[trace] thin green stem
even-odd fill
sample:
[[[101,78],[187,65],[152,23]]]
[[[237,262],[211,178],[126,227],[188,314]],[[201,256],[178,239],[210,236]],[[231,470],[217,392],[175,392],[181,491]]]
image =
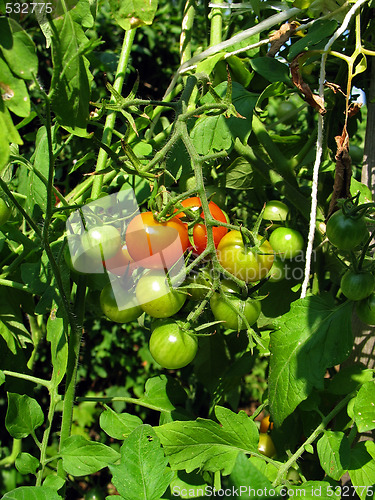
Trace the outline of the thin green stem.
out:
[[[10,455],[0,460],[0,467],[10,466],[10,465],[14,464],[15,461],[17,457],[22,450],[22,440],[20,439],[13,439],[12,450]]]
[[[69,339],[67,368],[66,373],[65,390],[60,438],[60,449],[63,442],[70,436],[72,420],[73,409],[75,394],[77,373],[79,353],[81,342],[82,328],[71,328]],[[85,308],[84,308],[86,289],[86,280],[84,276],[80,276],[78,283],[75,301],[75,313],[78,325],[82,325],[83,321]],[[67,473],[63,470],[61,462],[58,463],[58,472],[59,476],[65,478]]]
[[[305,451],[306,445],[311,445],[324,430],[331,420],[346,406],[349,401],[354,395],[356,391],[353,391],[337,404],[337,406],[323,419],[321,423],[289,459],[289,460],[282,465],[279,470],[276,478],[273,483],[273,486],[277,486],[283,479],[283,478],[289,469],[300,457]]]
[[[136,31],[135,29],[125,32],[123,43],[119,60],[115,79],[113,87],[119,94],[121,94],[127,67]],[[111,141],[116,118],[116,112],[112,110],[107,116],[103,133],[102,140],[103,143],[109,146]],[[94,176],[91,195],[94,200],[98,197],[102,189],[103,183],[103,175]],[[96,171],[104,170],[108,155],[106,151],[102,147],[99,151],[96,167]],[[110,103],[116,103],[114,98],[112,95]]]
[[[25,380],[32,382],[36,384],[39,384],[45,387],[49,390],[50,390],[51,386],[51,381],[43,379],[26,374],[15,372],[8,370],[3,370],[3,373],[7,376],[9,376]]]
[[[0,285],[8,287],[27,292],[28,293],[32,294],[34,293],[32,289],[21,283],[20,283],[10,280],[0,278]]]
[[[38,472],[37,477],[36,486],[41,486],[45,468],[46,464],[46,457],[49,440],[50,435],[52,427],[52,423],[55,411],[56,405],[59,399],[57,391],[57,386],[50,392],[50,403],[47,417],[46,426],[44,431],[40,449],[40,459],[41,467]]]

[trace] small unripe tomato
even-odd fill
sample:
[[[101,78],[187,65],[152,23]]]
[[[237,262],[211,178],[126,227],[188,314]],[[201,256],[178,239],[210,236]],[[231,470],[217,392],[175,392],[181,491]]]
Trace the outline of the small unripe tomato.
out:
[[[276,449],[272,440],[272,439],[269,434],[265,433],[260,433],[259,438],[258,449],[259,453],[260,453],[270,458],[274,457],[276,454]]]

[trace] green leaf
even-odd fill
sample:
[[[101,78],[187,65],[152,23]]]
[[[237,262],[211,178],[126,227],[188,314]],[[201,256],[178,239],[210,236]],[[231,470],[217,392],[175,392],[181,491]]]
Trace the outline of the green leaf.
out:
[[[89,70],[89,62],[83,54],[91,50],[90,43],[81,26],[74,21],[69,10],[63,18],[54,21],[56,29],[54,33],[52,54],[54,71],[51,86],[55,91],[52,103],[53,109],[56,114],[59,123],[70,132],[81,137],[87,136],[86,126],[89,115],[90,85],[93,78]]]
[[[354,415],[354,419],[357,426],[359,432],[368,432],[375,429],[375,381],[373,380],[363,384],[358,393],[355,399],[353,410]]]
[[[18,439],[24,438],[30,435],[34,430],[42,425],[44,421],[44,417],[42,409],[36,400],[26,395],[20,395],[16,393],[8,393],[8,406],[5,421],[6,428],[12,437]]]
[[[38,70],[38,59],[35,45],[32,39],[14,19],[1,17],[0,20],[0,48],[4,58],[15,75],[26,80],[30,80],[37,76]],[[22,117],[27,115],[18,115]]]
[[[197,64],[196,72],[197,74],[201,73],[205,73],[206,75],[210,75],[213,70],[218,62],[222,60],[225,54],[225,52],[219,52],[215,54],[204,59]]]
[[[0,373],[0,387],[5,381],[5,375],[1,370]]]
[[[50,474],[44,479],[43,484],[44,485],[42,486],[51,488],[57,491],[64,486],[65,482],[64,479],[56,475]]]
[[[356,489],[357,494],[361,500],[366,500],[367,493],[368,489],[372,491],[370,498],[374,495],[373,486],[375,483],[375,460],[371,454],[375,454],[373,448],[374,443],[367,441],[357,443],[351,450],[350,465],[348,472],[353,485]]]
[[[238,189],[243,190],[252,189],[253,171],[250,163],[245,159],[241,157],[237,157],[232,163],[225,171],[225,184],[226,188],[233,189]]]
[[[142,424],[142,420],[138,416],[125,413],[118,414],[110,408],[108,408],[100,414],[100,426],[106,434],[115,439],[123,440],[135,429]]]
[[[53,369],[53,383],[57,385],[61,382],[66,372],[68,353],[68,343],[66,334],[64,328],[64,319],[56,317],[55,312],[48,317],[47,326],[47,339],[51,344],[51,358]]]
[[[2,498],[2,500],[62,500],[62,497],[57,494],[56,490],[43,486],[22,486],[11,491],[5,494]]]
[[[28,453],[23,452],[18,455],[15,462],[15,465],[17,469],[20,473],[25,475],[28,474],[35,474],[40,463],[38,459]]]
[[[367,70],[367,60],[365,55],[363,54],[361,54],[361,59],[359,63],[357,63],[354,69],[353,77]]]
[[[125,30],[132,29],[142,25],[148,25],[152,24],[158,5],[158,0],[124,0],[120,2],[113,0],[109,0],[110,8],[115,19],[119,26]]]
[[[226,118],[221,114],[212,116],[206,114],[200,117],[196,122],[191,132],[191,138],[199,154],[207,154],[225,149],[229,154],[237,137],[243,142],[246,141],[250,134],[251,130],[252,115],[258,96],[245,90],[243,86],[236,82],[232,82],[232,102],[236,110],[241,116],[237,117],[233,116]],[[221,82],[215,89],[216,93],[224,99],[227,87],[227,82]],[[214,97],[210,94],[206,94],[202,100],[204,104],[214,102]]]
[[[358,386],[370,381],[373,379],[373,370],[369,369],[365,369],[363,366],[357,365],[351,365],[353,366],[341,367],[339,372],[329,381],[327,388],[328,392],[339,395],[345,395],[355,390]]]
[[[281,82],[274,82],[266,87],[259,97],[256,104],[256,109],[259,113],[262,110],[261,105],[265,99],[267,99],[270,97],[282,95],[285,93],[285,84]]]
[[[234,55],[226,59],[226,60],[229,65],[234,80],[238,82],[246,88],[248,87],[253,77],[253,73],[249,70],[247,65],[244,60]]]
[[[20,144],[24,144],[17,130],[14,125],[9,112],[5,106],[4,101],[0,98],[0,128],[1,132],[0,137],[0,174],[9,161],[10,149],[9,144],[11,143]]]
[[[186,394],[179,383],[171,377],[163,375],[146,380],[145,393],[139,400],[151,406],[158,411],[165,411],[169,412],[174,410],[177,405],[183,405],[186,400]]]
[[[370,188],[366,185],[358,181],[353,177],[351,179],[350,190],[351,196],[356,196],[359,192],[359,197],[358,201],[360,205],[361,204],[372,202],[372,194]]]
[[[291,49],[290,47],[288,58],[291,62],[298,54],[306,49],[311,49],[314,45],[318,44],[325,45],[325,40],[336,30],[337,26],[337,22],[333,20],[317,20],[309,29],[305,36],[299,40],[292,44]]]
[[[337,481],[338,481],[346,471],[349,465],[350,455],[350,446],[348,440],[343,432],[338,432],[326,431],[316,444],[321,466],[328,476]]]
[[[216,406],[215,412],[221,426],[214,421],[200,418],[195,421],[176,421],[154,428],[167,455],[172,468],[178,470],[185,469],[188,473],[197,468],[213,472],[221,471],[224,476],[232,472],[238,453],[242,451],[246,453],[257,452],[259,435],[256,424],[242,411],[236,414],[225,408]]]
[[[284,419],[293,412],[300,402],[306,399],[314,387],[323,390],[325,370],[344,361],[351,351],[353,340],[351,328],[352,305],[348,302],[336,307],[331,296],[310,296],[297,300],[291,304],[291,310],[275,321],[277,330],[271,334],[270,347],[271,354],[270,361],[269,392],[270,410],[276,426],[281,425]]]
[[[271,82],[281,82],[290,83],[289,69],[287,65],[281,62],[276,59],[268,57],[258,57],[250,60],[250,64],[255,71],[267,80]]]
[[[118,452],[108,446],[98,442],[85,440],[82,436],[74,435],[66,439],[62,444],[61,452],[63,463],[63,467],[66,472],[74,476],[82,476],[92,474],[117,461],[120,457]]]
[[[46,209],[47,191],[47,185],[38,176],[34,171],[29,172],[28,193],[27,201],[25,207],[28,212],[34,219],[39,219]],[[33,163],[33,168],[42,175],[44,179],[48,179],[49,167],[48,141],[46,128],[43,126],[38,130],[35,142],[35,151],[31,159]],[[49,265],[48,260],[44,264]]]
[[[18,116],[25,117],[29,115],[30,111],[30,101],[29,96],[25,82],[12,74],[6,62],[0,57],[0,92],[2,98],[9,110]]]
[[[174,497],[179,497],[185,499],[197,498],[201,498],[204,491],[207,486],[206,482],[202,476],[203,474],[198,473],[194,472],[189,474],[184,471],[178,471],[175,477],[172,481],[170,485],[170,489]]]
[[[256,498],[266,500],[273,498],[280,498],[280,495],[276,494],[269,479],[252,463],[252,459],[249,459],[244,453],[239,453],[237,457],[235,465],[232,472],[229,477],[229,483],[238,490],[240,500],[247,500],[254,499],[256,491]]]
[[[165,457],[158,438],[151,426],[147,425],[142,425],[133,431],[130,435],[124,442],[121,448],[121,460],[120,465],[114,465],[110,466],[110,470],[113,476],[113,483],[122,497],[126,500],[158,500],[164,493],[173,477],[173,473],[168,466],[168,461]]]

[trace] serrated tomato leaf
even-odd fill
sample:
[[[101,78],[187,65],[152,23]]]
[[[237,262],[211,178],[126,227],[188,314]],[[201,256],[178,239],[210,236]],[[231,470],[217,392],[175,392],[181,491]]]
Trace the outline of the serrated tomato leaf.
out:
[[[279,318],[275,323],[277,330],[271,333],[270,350],[269,400],[271,413],[276,426],[281,425],[285,418],[292,413],[299,404],[308,397],[313,388],[322,389],[326,369],[343,362],[350,353],[353,343],[351,324],[352,304],[347,302],[337,307],[330,296],[309,296],[292,303],[290,311]]]

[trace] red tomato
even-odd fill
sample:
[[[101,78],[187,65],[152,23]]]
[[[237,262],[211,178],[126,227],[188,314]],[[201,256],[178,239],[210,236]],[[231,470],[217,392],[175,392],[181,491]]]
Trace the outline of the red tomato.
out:
[[[201,254],[205,249],[207,245],[207,230],[205,224],[201,223],[197,223],[193,229],[193,235],[194,247],[188,248],[197,254]],[[200,198],[196,197],[191,197],[181,202],[182,206],[190,209],[193,211],[199,210],[199,214],[204,218],[203,211],[199,209],[202,205]],[[225,214],[212,200],[209,204],[209,208],[212,218],[221,222],[227,222]],[[213,235],[215,247],[217,247],[221,239],[228,231],[228,229],[222,226],[217,227],[213,226]],[[181,218],[185,217],[185,213],[181,212],[175,217]],[[187,228],[187,223],[184,224]]]
[[[130,256],[135,262],[139,266],[150,269],[168,269],[182,257],[189,244],[188,234],[185,226],[176,216],[167,222],[163,223],[156,221],[151,212],[144,212],[133,218],[127,227],[125,236],[127,248]]]
[[[120,276],[124,275],[127,271],[130,275],[136,266],[134,262],[127,249],[127,245],[125,243],[121,248],[117,253],[117,254],[110,258],[103,261],[105,268],[109,271]]]

